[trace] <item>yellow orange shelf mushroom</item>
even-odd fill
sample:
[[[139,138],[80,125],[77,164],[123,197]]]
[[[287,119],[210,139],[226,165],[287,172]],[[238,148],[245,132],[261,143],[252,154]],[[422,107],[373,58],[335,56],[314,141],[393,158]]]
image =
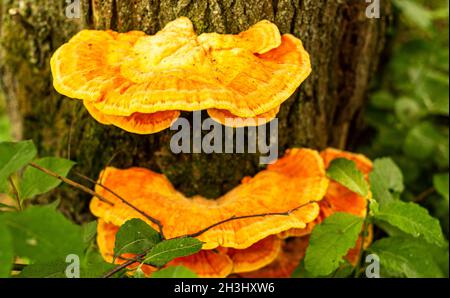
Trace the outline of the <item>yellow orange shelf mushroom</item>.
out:
[[[226,277],[233,273],[242,273],[256,270],[265,266],[273,262],[278,256],[281,249],[281,240],[275,236],[271,236],[258,242],[246,249],[241,250],[225,248],[221,247],[215,250],[203,250],[193,255],[175,259],[166,265],[173,266],[181,265],[193,270],[199,277]],[[113,262],[115,237],[120,227],[106,223],[103,219],[99,219],[97,230],[97,241],[100,252],[107,262]],[[152,266],[136,262],[127,267],[132,272],[139,266],[146,275],[149,276],[158,269]],[[115,259],[115,264],[122,264],[126,260],[136,256],[132,254],[125,254]]]
[[[345,212],[364,217],[368,201],[333,181],[329,182],[325,175],[325,169],[334,158],[345,158],[355,161],[358,167],[367,177],[372,169],[372,163],[364,156],[329,148],[321,153],[307,149],[291,149],[275,163],[253,177],[245,177],[240,185],[217,200],[208,200],[199,196],[188,198],[177,192],[164,176],[144,169],[133,168],[128,170],[120,170],[108,168],[104,171],[99,182],[104,186],[112,190],[140,209],[162,222],[167,239],[192,234],[204,230],[204,232],[195,236],[204,243],[202,250],[196,254],[174,260],[167,265],[184,265],[203,277],[224,277],[234,274],[243,277],[289,277],[305,254],[308,244],[309,235],[317,224],[335,212]],[[146,220],[142,215],[121,203],[119,199],[98,185],[97,192],[112,202],[113,206],[107,204],[94,197],[91,203],[91,211],[99,217],[98,242],[103,257],[108,261],[112,261],[115,234],[125,221],[132,218],[139,218]],[[362,236],[345,257],[354,266],[359,260]],[[370,244],[372,237],[372,230],[370,226],[364,245],[366,247]],[[142,264],[142,269],[148,276],[156,269]],[[129,269],[134,269],[140,264],[133,264]],[[239,217],[235,220],[226,221],[233,217]],[[156,226],[147,220],[150,225]]]
[[[289,34],[281,35],[277,27],[268,21],[262,21],[237,35],[224,35],[213,33],[196,34],[189,19],[182,17],[169,23],[155,35],[150,36],[138,31],[119,33],[111,31],[83,30],[56,51],[51,60],[54,87],[58,92],[72,98],[81,99],[92,116],[101,123],[114,125],[131,132],[142,134],[154,133],[169,127],[178,116],[180,110],[186,111],[207,110],[213,118],[224,124],[223,118],[227,116],[231,118],[261,118],[268,122],[277,115],[280,105],[290,97],[311,72],[311,67],[309,57],[300,40]]]
[[[243,277],[262,278],[277,278],[290,277],[296,267],[304,256],[308,245],[309,236],[316,225],[335,212],[344,212],[363,217],[366,215],[368,199],[361,196],[349,190],[335,181],[331,181],[324,199],[319,202],[320,210],[320,214],[315,221],[308,224],[307,228],[303,229],[291,229],[281,233],[278,236],[283,239],[291,238],[283,245],[282,250],[276,260],[267,266],[258,270],[239,275]],[[321,156],[327,169],[331,161],[338,158],[345,158],[354,161],[357,167],[365,176],[368,180],[368,175],[372,170],[372,162],[363,155],[337,150],[338,149],[329,148],[321,152]],[[345,257],[348,262],[354,266],[359,260],[361,245],[364,237],[360,236],[354,248],[350,249]],[[368,247],[372,240],[372,226],[368,226],[368,234],[364,239],[364,247]]]
[[[285,156],[252,178],[246,178],[241,185],[214,201],[197,196],[193,198],[187,198],[175,190],[165,176],[140,168],[133,168],[126,170],[107,168],[101,175],[96,191],[114,205],[106,203],[97,198],[92,199],[90,207],[93,214],[99,217],[98,240],[101,253],[107,261],[111,261],[115,236],[119,227],[131,218],[140,218],[157,229],[157,227],[140,213],[126,205],[116,196],[105,189],[110,189],[136,207],[161,222],[164,228],[164,234],[167,239],[194,234],[199,231],[205,231],[195,237],[204,243],[200,254],[174,260],[171,264],[182,264],[205,277],[217,277],[237,273],[253,271],[270,264],[280,253],[282,241],[276,234],[292,228],[306,228],[308,223],[314,221],[319,214],[319,201],[324,197],[328,184],[322,159],[316,151],[305,149],[292,149],[287,152]],[[151,267],[147,266],[144,272],[151,274]]]
[[[193,200],[176,191],[165,176],[140,168],[133,168],[126,170],[108,168],[103,171],[99,182],[154,218],[158,219],[164,227],[164,234],[168,239],[193,234],[219,222],[225,221],[233,217],[246,217],[227,222],[210,229],[199,235],[198,239],[204,242],[203,249],[213,249],[220,246],[240,249],[244,249],[269,236],[293,228],[304,228],[318,216],[319,210],[318,202],[324,197],[328,184],[322,159],[317,152],[306,149],[293,149],[278,161],[259,173],[248,182],[240,185],[216,200],[206,203],[197,198]],[[98,185],[95,191],[115,204],[112,206],[96,198],[91,201],[90,208],[93,214],[118,227],[130,218],[140,218],[157,228],[141,214],[125,205],[115,196]],[[255,216],[275,213],[279,215],[267,216]]]

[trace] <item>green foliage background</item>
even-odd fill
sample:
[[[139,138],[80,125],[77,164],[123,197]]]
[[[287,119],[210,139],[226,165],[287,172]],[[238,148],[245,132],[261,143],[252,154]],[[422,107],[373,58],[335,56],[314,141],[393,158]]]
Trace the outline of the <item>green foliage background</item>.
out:
[[[390,156],[402,170],[406,186],[402,198],[408,201],[418,201],[429,209],[436,216],[440,218],[444,229],[448,235],[449,202],[448,195],[449,139],[449,36],[449,0],[394,0],[398,23],[391,34],[392,44],[386,58],[388,62],[374,84],[366,114],[366,121],[371,129],[364,137],[368,141],[358,149],[371,158]]]

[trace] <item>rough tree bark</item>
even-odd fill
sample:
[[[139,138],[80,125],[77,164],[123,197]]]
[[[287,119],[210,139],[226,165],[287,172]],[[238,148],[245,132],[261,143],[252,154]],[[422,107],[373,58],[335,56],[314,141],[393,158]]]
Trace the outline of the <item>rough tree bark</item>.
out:
[[[187,16],[192,20],[198,33],[215,31],[221,33],[237,33],[262,19],[267,19],[277,24],[283,33],[292,33],[301,38],[312,57],[313,73],[283,106],[279,115],[279,147],[280,155],[287,147],[306,146],[319,149],[327,146],[344,147],[350,131],[356,127],[363,105],[370,78],[376,69],[385,41],[391,8],[388,0],[382,3],[380,19],[368,19],[365,14],[367,3],[363,0],[328,1],[324,0],[82,0],[81,19],[70,19],[65,16],[66,0],[1,0],[0,5],[0,85],[4,91],[10,116],[14,123],[14,138],[33,139],[37,145],[41,156],[54,156],[69,157],[78,162],[78,171],[94,178],[113,156],[112,165],[119,167],[143,166],[166,174],[178,189],[189,195],[198,194],[213,198],[236,186],[243,176],[255,174],[260,169],[257,154],[172,154],[169,147],[170,136],[175,132],[166,131],[150,136],[134,135],[113,127],[100,125],[89,116],[79,101],[64,98],[52,88],[49,60],[54,50],[82,28],[112,29],[117,31],[142,30],[152,35],[168,22],[179,16]],[[62,206],[78,220],[82,220],[87,200],[78,193],[65,190]]]

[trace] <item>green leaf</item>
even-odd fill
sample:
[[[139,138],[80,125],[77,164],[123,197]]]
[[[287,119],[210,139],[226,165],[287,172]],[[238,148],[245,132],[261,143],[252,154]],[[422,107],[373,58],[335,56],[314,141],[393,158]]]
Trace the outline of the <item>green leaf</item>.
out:
[[[39,262],[26,266],[19,276],[21,278],[66,278],[66,270],[70,264],[65,259],[57,258],[57,259],[45,262],[46,263]],[[104,262],[101,256],[98,252],[92,252],[85,256],[80,256],[80,278],[97,278],[102,276],[104,272],[111,270],[116,265]]]
[[[311,235],[305,258],[305,269],[314,276],[327,276],[336,270],[343,261],[343,258],[350,249],[354,247],[362,228],[363,218],[346,213],[334,213],[323,221],[321,224],[315,227]]]
[[[395,100],[395,99],[392,95],[392,94],[386,91],[381,91],[371,94],[370,102],[370,104],[379,109],[381,109],[390,110],[394,108]]]
[[[399,200],[385,204],[382,204],[374,215],[375,219],[384,221],[406,233],[410,234],[414,237],[423,237],[428,243],[443,247],[447,244],[443,235],[439,221],[431,216],[427,210],[419,205],[411,202],[407,203]]]
[[[87,244],[93,241],[97,232],[97,221],[93,221],[82,225],[83,242]]]
[[[327,171],[328,177],[332,179],[346,187],[352,191],[357,193],[364,197],[368,196],[368,185],[364,178],[363,174],[357,169],[355,162],[346,159],[340,158],[332,161]]]
[[[344,278],[348,277],[353,273],[354,269],[353,265],[348,262],[348,261],[344,259],[342,264],[339,267],[339,268],[332,273],[326,276],[315,276],[310,273],[305,269],[304,260],[305,259],[303,259],[294,271],[291,276],[291,278],[318,278],[316,277],[323,278]]]
[[[375,160],[373,166],[373,171],[369,175],[370,183],[373,196],[378,202],[383,203],[389,202],[394,200],[394,197],[391,192],[400,193],[404,191],[403,176],[401,171],[398,167],[390,158],[381,158]]]
[[[438,115],[449,116],[449,79],[448,72],[443,72],[437,71],[431,68],[427,68],[426,73],[423,79],[419,82],[417,90],[418,94],[422,99],[424,104],[427,108],[429,112],[433,114]],[[447,61],[448,64],[448,58]]]
[[[395,101],[395,109],[397,118],[404,124],[408,126],[415,123],[419,119],[424,115],[423,108],[418,104],[416,100],[407,97],[403,97]]]
[[[419,124],[410,130],[407,135],[404,143],[403,150],[407,156],[416,159],[421,160],[425,160],[431,157],[435,152],[437,148],[438,143],[442,138],[437,128],[431,123],[427,122],[424,122]]]
[[[66,278],[65,271],[68,265],[64,260],[58,259],[58,260],[47,262],[49,263],[38,263],[26,266],[21,272],[18,277],[23,278]]]
[[[55,188],[62,183],[60,180],[42,172],[34,167],[28,166],[25,171],[22,178],[20,186],[20,195],[22,199],[28,199],[32,198],[37,195],[45,193]],[[37,160],[34,163],[59,175],[65,177],[69,172],[75,163],[72,161],[65,159],[48,157]]]
[[[145,263],[160,267],[166,264],[172,260],[176,258],[187,256],[191,255],[200,251],[202,246],[202,242],[197,239],[193,238],[179,238],[175,239],[171,239],[163,241],[155,245],[147,255],[143,263]]]
[[[441,277],[445,277],[439,262],[431,252],[437,250],[431,246],[419,240],[411,238],[395,237],[389,237],[377,241],[369,248],[369,252],[377,255],[380,259],[380,273],[382,277],[406,277],[410,278]]]
[[[151,277],[154,278],[196,278],[197,276],[194,272],[187,268],[183,266],[171,266],[160,270],[153,273]]]
[[[12,236],[6,226],[0,221],[0,278],[4,278],[9,277],[12,267],[14,259],[14,253]]]
[[[32,261],[43,263],[57,259],[65,260],[66,256],[70,254],[82,255],[85,246],[82,240],[82,232],[81,227],[72,223],[63,216],[60,212],[56,211],[52,205],[47,206],[32,206],[26,209],[22,212],[8,212],[0,215],[0,219],[8,228],[13,236],[14,251],[17,256],[29,258]]]
[[[161,241],[161,237],[159,233],[146,223],[139,219],[131,219],[124,223],[120,228],[116,235],[114,253],[116,257],[126,253],[141,254],[155,246],[155,245]]]
[[[80,274],[82,278],[98,278],[103,276],[105,272],[112,270],[116,265],[110,263],[106,263],[98,251],[91,251],[86,254],[81,262],[81,267]],[[112,276],[114,277],[120,273]]]
[[[8,183],[9,182],[5,179],[1,180],[0,181],[0,194],[4,194],[8,193],[9,188]]]
[[[430,11],[425,7],[418,3],[414,1],[406,0],[394,0],[395,5],[401,9],[402,15],[406,18],[408,22],[414,25],[423,30],[428,30],[432,25],[432,19],[433,17]]]
[[[302,259],[291,275],[291,278],[311,278],[314,276],[311,276],[307,270],[305,268],[305,261],[306,260]]]
[[[10,175],[14,173],[23,167],[35,157],[37,153],[34,145],[32,141],[25,141],[16,143],[6,142],[0,143],[0,193],[5,191],[6,181]]]
[[[448,201],[449,199],[449,173],[444,173],[446,174],[440,174],[434,175],[433,180],[433,184],[437,192],[441,195]]]

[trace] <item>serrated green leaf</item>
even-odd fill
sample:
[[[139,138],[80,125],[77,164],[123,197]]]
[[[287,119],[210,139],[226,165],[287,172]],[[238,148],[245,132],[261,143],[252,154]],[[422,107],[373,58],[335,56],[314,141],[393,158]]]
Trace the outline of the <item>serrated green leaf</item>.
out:
[[[37,153],[36,149],[32,141],[17,142],[19,143],[6,142],[0,143],[0,184],[1,190],[5,191],[6,182],[9,176],[17,171],[23,167],[35,157]]]
[[[402,201],[397,200],[381,205],[378,210],[374,215],[375,219],[384,221],[406,233],[410,234],[414,237],[423,237],[428,242],[442,247],[446,245],[446,242],[444,237],[438,220],[432,217],[426,209],[417,204],[411,202],[407,203]]]
[[[155,246],[155,245],[161,241],[161,237],[159,233],[146,223],[139,219],[132,219],[124,223],[120,228],[116,235],[114,253],[116,257],[121,255],[127,253],[141,254]]]
[[[404,232],[396,227],[384,221],[374,219],[374,224],[379,228],[385,232],[388,236],[397,237],[410,237],[410,235],[409,234]]]
[[[9,277],[12,267],[14,258],[14,254],[13,241],[10,232],[4,224],[0,220],[0,278]]]
[[[61,181],[58,179],[48,175],[41,171],[33,167],[28,166],[25,171],[22,178],[20,185],[20,189],[19,193],[22,200],[26,199],[30,199],[37,195],[43,194],[55,188],[61,184]],[[60,158],[47,157],[35,161],[34,163],[59,175],[64,177],[68,174],[71,169],[75,164],[74,162],[69,160]]]
[[[305,269],[313,276],[327,276],[336,270],[343,261],[343,258],[350,249],[354,247],[362,228],[364,219],[347,213],[334,213],[323,221],[321,224],[315,227],[311,235],[305,258]]]
[[[393,237],[389,237],[377,241],[369,248],[369,252],[377,255],[380,259],[380,273],[382,277],[406,277],[410,278],[433,277],[445,277],[445,275],[441,268],[439,263],[434,255],[430,252],[435,249],[419,240],[413,238]]]
[[[390,158],[381,158],[375,160],[373,164],[373,169],[369,176],[370,183],[373,196],[376,200],[382,204],[388,202],[392,201],[396,198],[394,197],[391,192],[400,193],[404,191],[403,176],[401,171],[398,167]]]
[[[404,188],[403,177],[402,173],[400,169],[391,158],[382,158],[374,160],[374,170],[380,173],[383,177],[384,182],[388,189],[393,191],[399,193],[403,192]]]
[[[26,209],[22,212],[8,212],[0,215],[0,219],[8,228],[13,236],[13,242],[15,254],[20,257],[24,257],[28,258],[32,261],[43,263],[49,261],[53,261],[58,258],[65,260],[66,256],[70,254],[82,255],[85,245],[83,242],[81,227],[72,223],[63,216],[60,212],[56,211],[52,205],[46,206],[32,206]]]
[[[183,266],[171,266],[160,270],[153,273],[151,277],[154,278],[196,278],[198,277],[194,272],[187,268]]]
[[[187,256],[191,255],[200,251],[202,246],[202,242],[197,239],[193,238],[179,238],[175,239],[171,239],[163,241],[155,245],[151,250],[145,257],[144,263],[149,264],[160,267],[166,264],[175,258]]]
[[[441,195],[448,201],[449,199],[449,173],[444,173],[446,174],[440,174],[434,175],[433,179],[433,183],[435,188],[437,192]]]
[[[357,193],[364,197],[368,196],[368,185],[364,178],[363,174],[358,170],[356,165],[353,161],[341,158],[332,161],[327,171],[328,177],[346,187],[352,191]]]

